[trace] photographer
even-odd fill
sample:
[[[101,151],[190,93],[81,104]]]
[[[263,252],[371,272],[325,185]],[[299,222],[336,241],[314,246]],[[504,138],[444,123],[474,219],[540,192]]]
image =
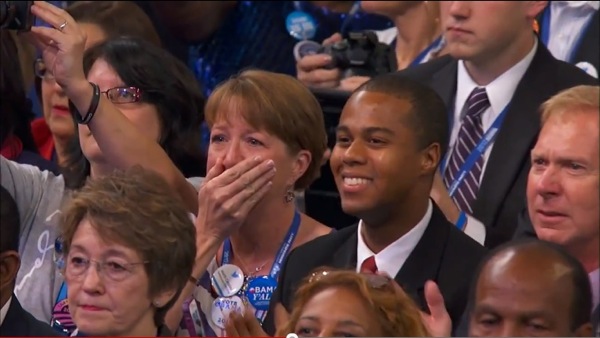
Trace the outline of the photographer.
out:
[[[375,32],[380,42],[388,45],[395,50],[397,67],[398,70],[422,63],[443,54],[444,45],[441,36],[441,27],[439,17],[439,2],[435,1],[361,1],[362,11],[389,17],[396,26],[389,29]],[[303,56],[296,64],[297,72],[297,78],[307,86],[323,88],[337,88],[342,90],[351,91],[368,80],[369,76],[347,76],[342,68],[331,68],[333,59],[331,54],[327,53],[317,53],[319,54]],[[337,33],[323,41],[323,46],[327,47],[343,40],[342,36]]]

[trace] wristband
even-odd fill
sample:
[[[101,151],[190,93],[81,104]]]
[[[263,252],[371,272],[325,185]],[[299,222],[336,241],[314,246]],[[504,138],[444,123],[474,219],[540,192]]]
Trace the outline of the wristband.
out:
[[[100,96],[100,91],[99,86],[95,84],[90,82],[93,88],[93,94],[91,103],[88,111],[84,117],[82,118],[80,114],[79,113],[75,114],[75,118],[77,122],[77,123],[85,125],[89,124],[93,118],[95,114],[99,104]]]

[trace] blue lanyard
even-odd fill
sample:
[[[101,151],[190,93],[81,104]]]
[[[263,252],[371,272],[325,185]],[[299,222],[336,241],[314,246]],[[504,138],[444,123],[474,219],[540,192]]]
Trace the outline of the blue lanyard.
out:
[[[551,13],[551,7],[550,2],[544,10],[541,19],[542,21],[540,29],[541,30],[540,35],[540,36],[542,43],[546,46],[548,46],[549,40],[550,23]]]
[[[461,167],[455,179],[449,188],[449,195],[452,197],[456,192],[458,187],[462,182],[472,167],[494,140],[496,136],[508,109],[510,105],[507,105],[497,117],[485,133],[474,150],[470,153],[465,162]],[[447,167],[450,152],[447,152],[444,160],[439,172],[443,173]]]
[[[360,9],[360,1],[355,1],[349,12],[347,13],[345,18],[344,19],[340,28],[340,33],[343,37],[349,24],[352,20],[354,16]],[[302,6],[301,1],[293,1],[293,4],[296,11],[302,11]]]
[[[66,283],[63,281],[60,288],[58,296],[57,296],[55,304],[57,304],[61,301],[67,298],[67,290]]]
[[[540,30],[540,38],[543,44],[547,47],[549,46],[551,22],[551,4],[549,3],[542,14]],[[579,34],[580,34],[572,48],[566,61],[572,64],[573,59],[583,40],[586,32],[589,26],[593,20],[593,14],[588,20],[588,21],[583,27]]]
[[[279,249],[274,262],[270,271],[269,276],[276,280],[277,278],[284,260],[289,252],[299,229],[301,217],[300,218],[300,213],[296,210],[291,224],[287,233],[284,241]],[[222,256],[222,264],[227,264],[231,261],[231,257],[232,253],[230,240],[229,238],[225,240],[224,245]]]
[[[441,35],[431,44],[416,57],[412,62],[409,67],[415,66],[421,64],[424,59],[434,50],[439,50],[440,45],[444,42]],[[395,39],[394,42],[395,44]]]
[[[430,53],[439,51],[440,50],[444,47],[445,43],[445,38],[444,40],[442,35],[435,40],[425,49],[420,52],[414,60],[410,63],[409,67],[412,67],[421,64],[423,61]],[[395,48],[396,44],[396,37],[390,44],[391,48]]]

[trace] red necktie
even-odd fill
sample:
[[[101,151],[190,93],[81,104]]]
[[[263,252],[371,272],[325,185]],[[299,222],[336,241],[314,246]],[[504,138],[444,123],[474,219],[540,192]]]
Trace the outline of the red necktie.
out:
[[[377,264],[376,266],[375,255],[371,256],[362,262],[364,263],[361,264],[360,271],[362,273],[370,273],[374,274],[377,273],[378,269]]]

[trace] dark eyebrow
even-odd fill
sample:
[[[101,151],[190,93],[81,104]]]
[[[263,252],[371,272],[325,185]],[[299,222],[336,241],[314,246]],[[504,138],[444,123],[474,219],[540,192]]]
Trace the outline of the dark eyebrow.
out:
[[[392,130],[384,127],[367,127],[363,129],[360,131],[364,134],[372,134],[378,132],[386,133],[387,134],[392,135],[396,134]],[[339,125],[341,126],[336,127],[336,132],[341,132],[350,133],[350,131],[348,127],[343,125]]]

